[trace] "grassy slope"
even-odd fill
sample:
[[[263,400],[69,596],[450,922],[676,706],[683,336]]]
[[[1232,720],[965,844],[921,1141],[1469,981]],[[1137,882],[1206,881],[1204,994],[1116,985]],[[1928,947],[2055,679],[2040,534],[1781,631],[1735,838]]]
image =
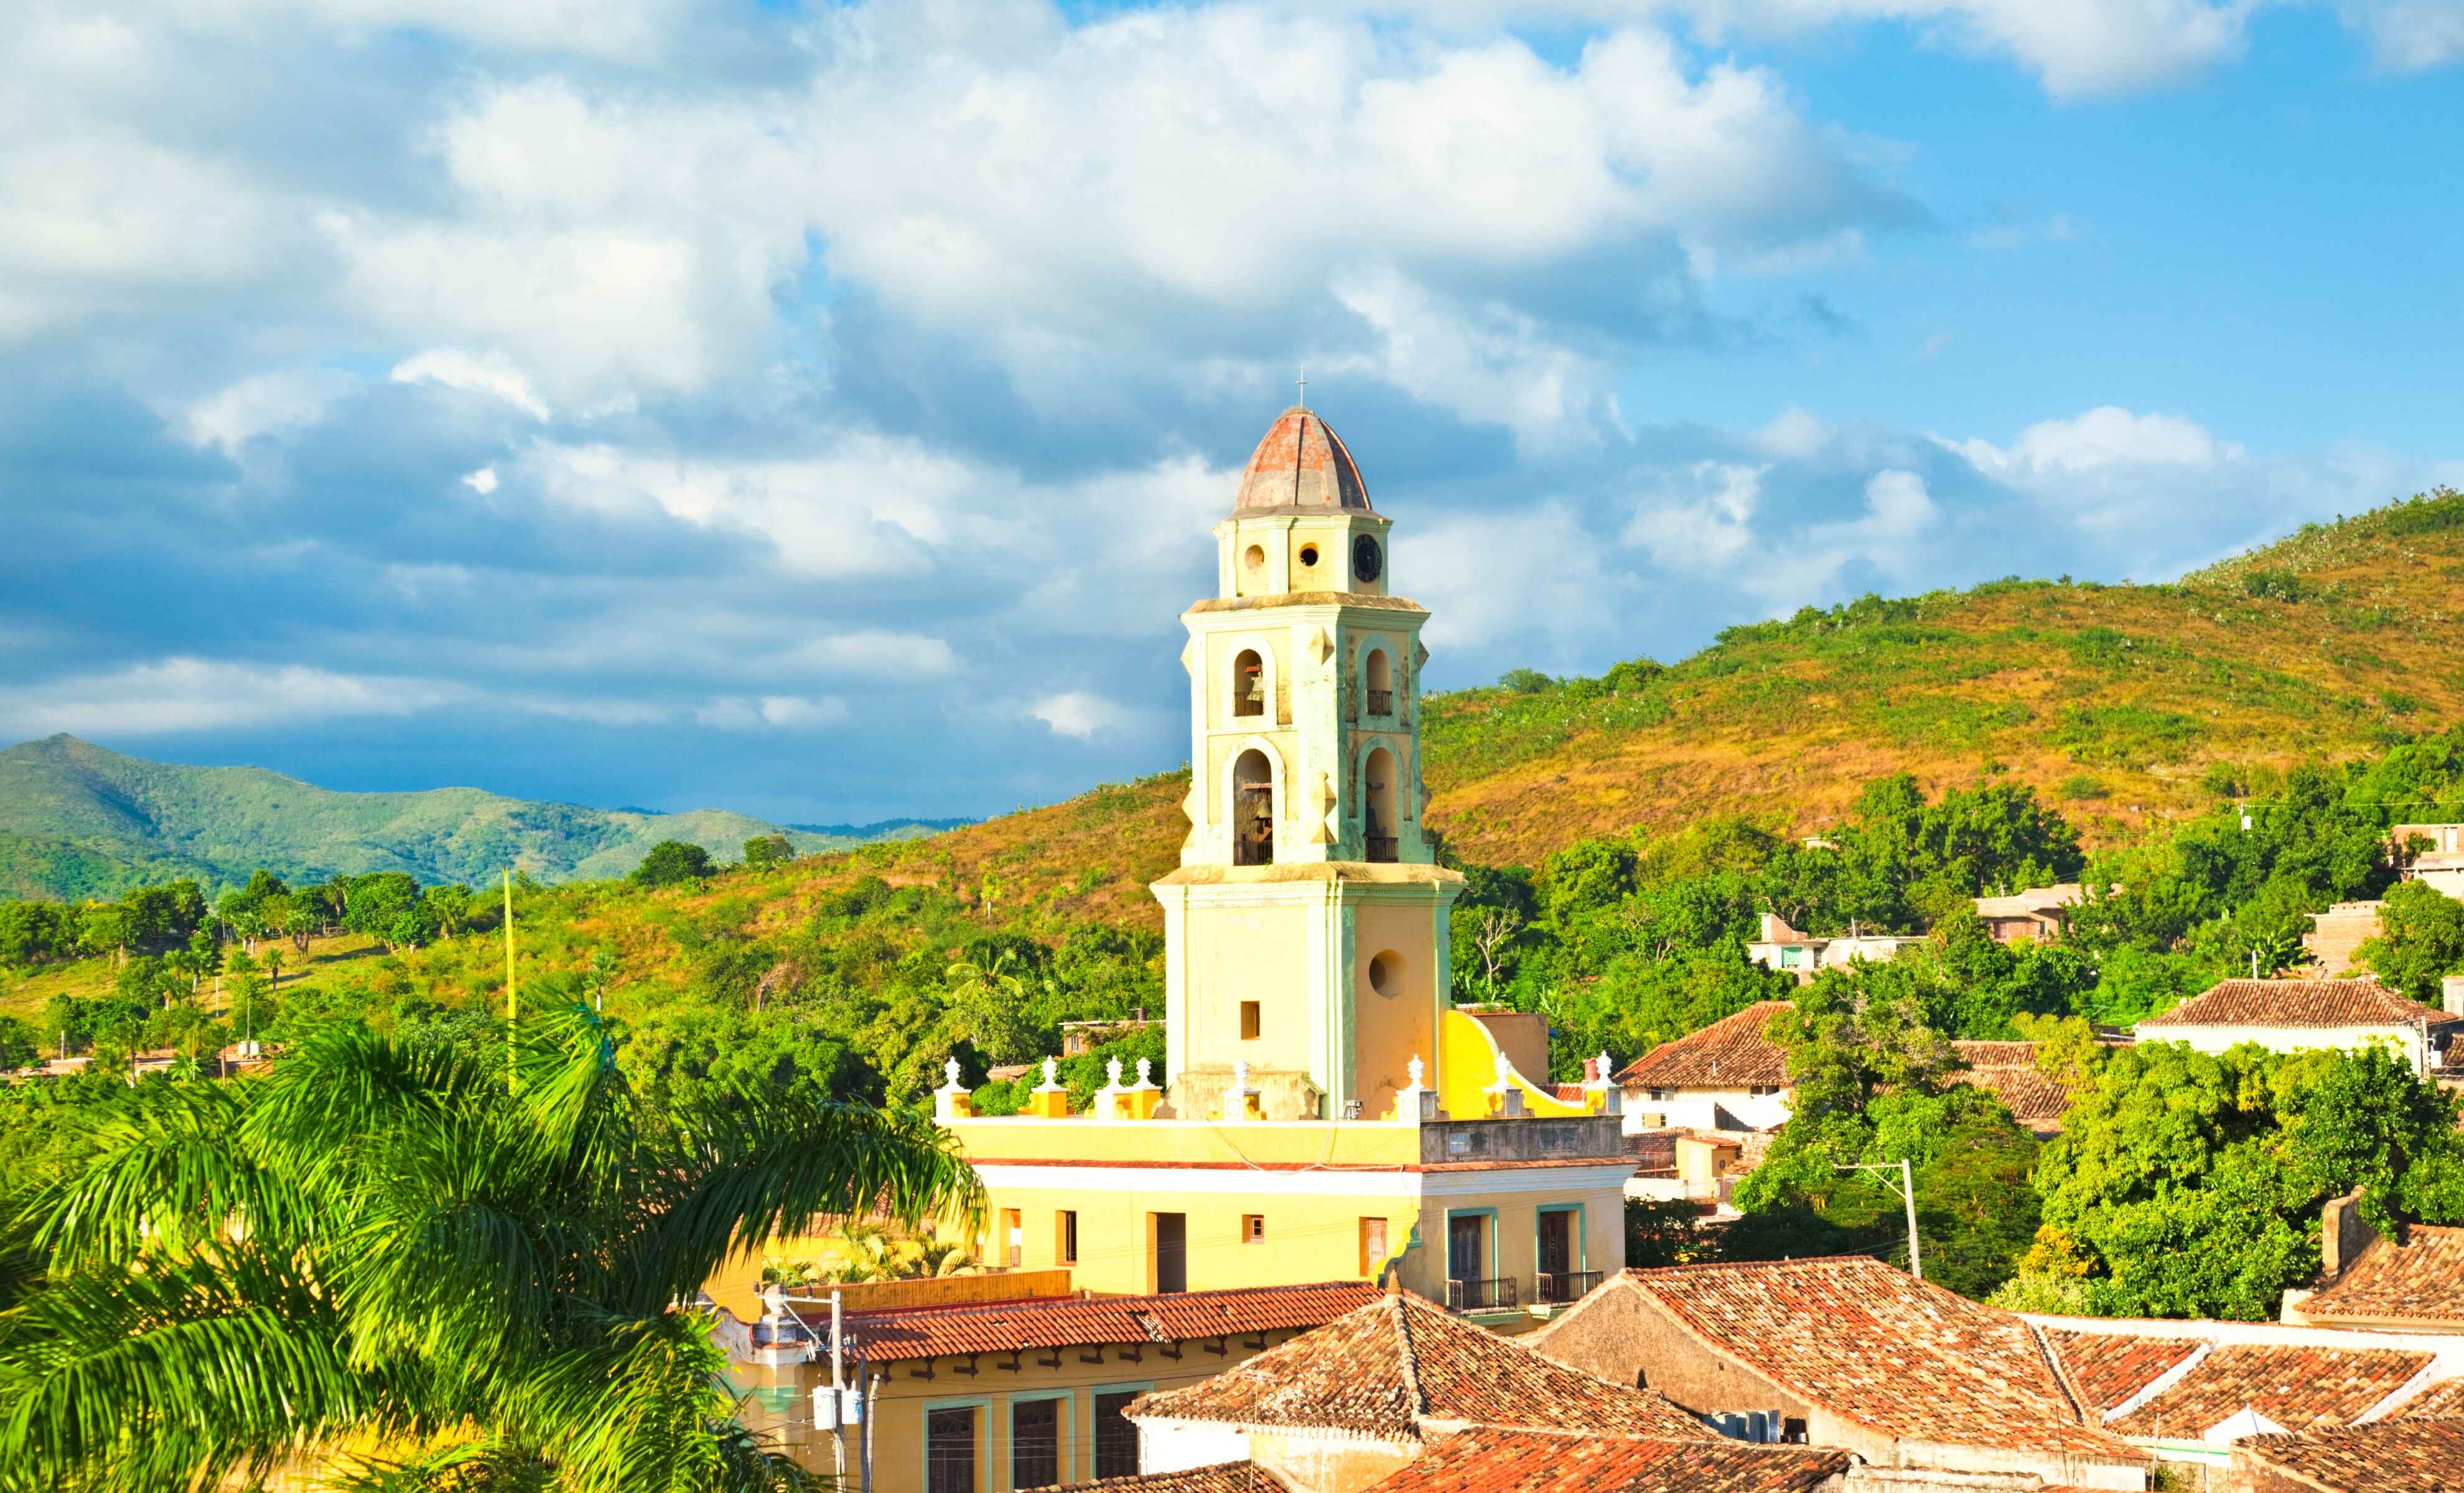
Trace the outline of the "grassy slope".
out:
[[[2464,574],[2464,496],[2375,513],[2295,538],[2166,587],[1998,585],[1891,604],[1902,615],[1767,626],[1708,648],[1635,692],[1582,701],[1578,692],[1464,691],[1427,702],[1428,777],[1452,846],[1468,860],[1528,863],[1580,838],[1634,828],[1668,829],[1715,813],[1741,813],[1796,831],[1822,826],[1876,774],[1907,769],[1936,790],[2001,772],[2055,796],[2096,842],[2124,838],[2154,818],[2191,812],[2212,800],[2201,778],[2212,763],[2236,771],[2361,754],[2399,732],[2435,730],[2464,715],[2464,622],[2445,595]],[[525,933],[525,966],[578,970],[595,946],[614,948],[645,1002],[685,979],[678,928],[722,926],[754,934],[801,923],[817,894],[865,874],[949,888],[979,905],[988,872],[998,922],[1053,933],[1078,919],[1159,925],[1146,883],[1177,864],[1186,774],[1175,771],[926,839],[876,843],[762,874],[730,874],[702,889],[567,888],[571,912]],[[477,993],[495,988],[496,957],[481,940],[462,939],[414,957],[443,987]],[[92,964],[49,972],[0,993],[0,1012],[31,1013],[55,987],[98,988],[108,973]],[[365,955],[355,944],[336,943],[330,968]]]
[[[2358,755],[2400,733],[2433,730],[2464,716],[2464,611],[2450,597],[2464,573],[2464,496],[2448,494],[2317,529],[2165,587],[2008,582],[1742,630],[1623,695],[1470,690],[1429,699],[1424,729],[1433,822],[1467,861],[1529,864],[1578,839],[1639,828],[1664,831],[1714,814],[1744,814],[1781,829],[1810,831],[1833,821],[1868,779],[1892,771],[1910,771],[1934,791],[2006,774],[2058,801],[2094,843],[2123,839],[2152,820],[2190,813],[2213,801],[2205,776]],[[971,891],[989,868],[1003,899],[1046,903],[1054,914],[1160,922],[1143,884],[1176,864],[1185,775],[1174,772],[859,858],[894,880],[936,881]]]
[[[401,869],[427,881],[473,881],[508,864],[547,881],[611,877],[630,871],[649,845],[665,838],[690,841],[732,860],[746,838],[781,827],[722,809],[656,814],[520,801],[464,787],[405,793],[339,793],[261,769],[195,767],[147,762],[63,736],[0,750],[0,894],[71,897],[111,892],[134,882],[182,874],[232,882],[262,865],[292,878]],[[850,836],[795,831],[789,837],[807,853],[846,847]]]

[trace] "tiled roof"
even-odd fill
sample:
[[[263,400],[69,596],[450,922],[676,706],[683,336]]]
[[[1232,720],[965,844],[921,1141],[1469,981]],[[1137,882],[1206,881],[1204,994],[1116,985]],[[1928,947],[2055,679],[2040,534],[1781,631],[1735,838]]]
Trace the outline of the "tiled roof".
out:
[[[1766,1029],[1773,1017],[1792,1008],[1789,1001],[1762,1001],[1697,1031],[1656,1047],[1628,1065],[1616,1076],[1621,1087],[1741,1087],[1784,1086],[1789,1083],[1785,1049],[1768,1037]]]
[[[2290,1431],[2350,1423],[2405,1384],[2431,1361],[2430,1353],[2390,1350],[2340,1350],[2267,1344],[2219,1344],[2175,1383],[2108,1426],[2123,1436],[2190,1439],[2247,1407]]]
[[[2037,913],[2049,913],[2084,902],[2084,891],[2081,884],[2067,883],[2025,889],[2010,895],[1977,897],[1972,901],[1979,917],[2008,917]]]
[[[854,1313],[844,1318],[847,1331],[872,1362],[1109,1344],[1159,1344],[1322,1326],[1379,1295],[1375,1285],[1363,1282],[1336,1282],[1306,1285],[1256,1287],[1152,1296],[1085,1299],[1067,1297]],[[817,1333],[827,1334],[826,1312],[817,1316],[808,1306],[799,1314]]]
[[[2123,1332],[2083,1332],[2048,1328],[2044,1335],[2058,1354],[2071,1382],[2090,1410],[2100,1414],[2117,1407],[2197,1350],[2202,1341],[2189,1337],[2163,1338]]]
[[[1978,1305],[1866,1256],[1804,1261],[1683,1266],[1624,1272],[1619,1281],[1666,1310],[1704,1343],[1812,1403],[1891,1438],[2136,1460],[2138,1454],[2104,1430],[2083,1424],[2030,1326],[2012,1314]]]
[[[1212,1464],[1172,1472],[1121,1476],[1065,1486],[1074,1493],[1102,1490],[1106,1493],[1290,1493],[1289,1485],[1272,1471],[1248,1460]]]
[[[1198,1384],[1143,1398],[1129,1413],[1133,1417],[1341,1432],[1393,1441],[1416,1439],[1425,1422],[1700,1439],[1715,1434],[1655,1392],[1612,1384],[1542,1358],[1529,1349],[1457,1318],[1419,1297],[1382,1295],[1349,1314]]]
[[[2236,1462],[2246,1460],[2306,1480],[2311,1486],[2339,1493],[2464,1493],[2464,1420],[2399,1416],[2364,1426],[2248,1438],[2236,1444]]]
[[[2036,1057],[2036,1043],[2032,1041],[1972,1040],[1954,1040],[1951,1044],[1964,1064],[1971,1068],[2011,1067],[2034,1068]]]
[[[2399,1025],[2426,1019],[2433,1028],[2464,1021],[2388,989],[2372,978],[2324,979],[2226,979],[2167,1012],[2140,1021],[2140,1028],[2194,1025],[2263,1026],[2312,1028]]]
[[[2402,1244],[2385,1238],[2372,1241],[2337,1282],[2311,1297],[2299,1307],[2303,1317],[2328,1325],[2340,1319],[2413,1319],[2453,1323],[2464,1320],[2464,1228],[2414,1224],[2407,1229]]]
[[[2464,1417],[2464,1376],[2431,1385],[2397,1408],[2393,1415],[2438,1417]]]
[[[2059,1123],[2071,1104],[2071,1093],[2057,1081],[2030,1067],[1974,1067],[1957,1076],[1959,1081],[1995,1095],[2020,1125],[2040,1127]]]
[[[1235,514],[1300,509],[1371,512],[1372,506],[1356,464],[1342,441],[1316,413],[1296,406],[1280,415],[1258,444],[1243,473],[1236,497]]]
[[[1426,1454],[1373,1485],[1374,1493],[1803,1493],[1846,1471],[1852,1459],[1844,1450],[1769,1446],[1723,1440],[1596,1438],[1531,1432],[1474,1430],[1442,1438]]]

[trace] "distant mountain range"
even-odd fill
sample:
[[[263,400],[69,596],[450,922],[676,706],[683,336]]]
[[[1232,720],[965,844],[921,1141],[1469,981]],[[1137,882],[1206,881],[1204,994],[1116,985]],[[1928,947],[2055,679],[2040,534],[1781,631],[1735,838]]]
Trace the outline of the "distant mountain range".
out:
[[[427,882],[478,882],[510,866],[545,882],[611,877],[630,872],[649,846],[669,838],[700,845],[721,860],[736,860],[746,838],[782,833],[803,853],[841,849],[874,840],[923,837],[969,821],[896,820],[869,824],[784,825],[716,808],[666,813],[525,801],[465,787],[386,793],[336,792],[261,768],[181,766],[143,760],[64,735],[0,750],[0,896],[68,899],[113,894],[134,885],[190,875],[208,884],[237,883],[261,867],[293,880],[399,869]]]

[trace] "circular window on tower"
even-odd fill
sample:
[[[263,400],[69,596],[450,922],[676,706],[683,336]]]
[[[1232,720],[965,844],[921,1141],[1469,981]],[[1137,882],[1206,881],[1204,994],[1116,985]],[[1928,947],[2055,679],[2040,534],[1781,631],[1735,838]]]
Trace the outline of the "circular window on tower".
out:
[[[1392,951],[1383,951],[1372,956],[1368,968],[1368,978],[1373,990],[1380,996],[1392,997],[1399,993],[1402,959],[1399,955]]]
[[[1382,554],[1375,537],[1363,533],[1355,538],[1353,548],[1353,564],[1355,576],[1362,582],[1375,582],[1382,572]]]
[[[1265,557],[1262,546],[1253,545],[1247,548],[1243,557],[1243,563],[1246,569],[1252,572],[1263,570]]]
[[[1318,562],[1319,552],[1314,544],[1309,544],[1302,547],[1299,552],[1299,561],[1304,568],[1314,567]]]

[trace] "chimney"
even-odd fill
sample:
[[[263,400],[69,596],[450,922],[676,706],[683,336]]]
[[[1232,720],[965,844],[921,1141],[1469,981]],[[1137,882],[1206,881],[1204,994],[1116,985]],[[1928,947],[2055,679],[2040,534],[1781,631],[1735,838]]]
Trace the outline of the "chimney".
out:
[[[2448,1015],[2464,1016],[2464,975],[2447,975],[2441,978],[2442,1007]]]
[[[2333,1284],[2351,1265],[2376,1235],[2362,1219],[2359,1205],[2362,1194],[2358,1191],[2330,1200],[2323,1206],[2321,1220],[2321,1286]]]

